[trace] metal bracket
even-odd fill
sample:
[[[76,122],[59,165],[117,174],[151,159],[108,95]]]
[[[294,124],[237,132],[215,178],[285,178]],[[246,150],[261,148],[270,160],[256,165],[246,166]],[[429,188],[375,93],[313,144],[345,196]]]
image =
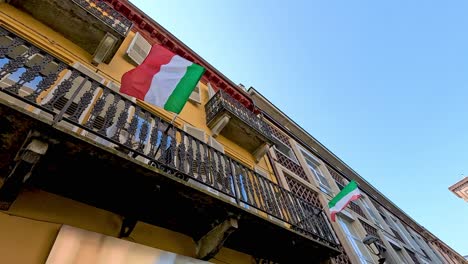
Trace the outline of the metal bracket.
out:
[[[196,252],[198,258],[204,260],[208,260],[215,256],[223,246],[225,242],[232,232],[238,229],[238,222],[236,218],[229,218],[223,222],[215,227],[199,240],[197,241]]]
[[[129,217],[124,217],[122,221],[121,230],[120,228],[119,238],[129,237],[136,225],[137,221],[136,219]]]
[[[24,142],[17,154],[14,160],[16,162],[10,173],[6,178],[3,184],[0,188],[0,210],[8,210],[13,202],[15,201],[25,183],[31,176],[34,168],[44,154],[45,155],[48,149],[48,143],[32,138],[33,133],[30,132]]]

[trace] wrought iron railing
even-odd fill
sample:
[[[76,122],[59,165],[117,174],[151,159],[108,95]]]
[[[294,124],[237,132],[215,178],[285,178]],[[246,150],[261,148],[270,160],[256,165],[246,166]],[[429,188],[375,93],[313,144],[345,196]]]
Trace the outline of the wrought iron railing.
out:
[[[337,245],[326,217],[322,211],[310,203],[213,148],[182,130],[177,128],[125,97],[96,81],[90,77],[6,30],[0,27],[0,91],[20,100],[29,110],[40,111],[53,120],[53,124],[60,123],[79,128],[97,137],[97,141],[107,146],[122,150],[134,157],[168,173],[228,197],[240,207],[256,209],[285,222],[306,235],[333,247]]]
[[[272,132],[270,128],[266,122],[251,111],[246,108],[246,107],[222,90],[219,90],[208,102],[205,106],[206,118],[208,123],[212,121],[221,111],[225,110],[229,112],[238,118],[261,134],[270,141],[273,141]]]
[[[88,12],[93,15],[120,34],[125,37],[131,28],[132,26],[132,22],[110,6],[102,0],[70,0],[72,1],[84,9]]]

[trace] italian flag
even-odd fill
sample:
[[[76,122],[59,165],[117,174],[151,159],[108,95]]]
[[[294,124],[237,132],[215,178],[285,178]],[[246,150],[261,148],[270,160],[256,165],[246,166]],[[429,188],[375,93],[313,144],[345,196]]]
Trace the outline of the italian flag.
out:
[[[120,92],[134,97],[169,111],[179,114],[205,71],[203,67],[189,61],[159,45],[153,45],[150,52],[141,65],[127,72],[122,76]]]
[[[336,195],[329,203],[330,212],[332,221],[335,222],[336,220],[336,214],[344,209],[350,202],[358,199],[361,197],[361,193],[356,182],[353,179],[349,184],[342,189],[341,192]]]

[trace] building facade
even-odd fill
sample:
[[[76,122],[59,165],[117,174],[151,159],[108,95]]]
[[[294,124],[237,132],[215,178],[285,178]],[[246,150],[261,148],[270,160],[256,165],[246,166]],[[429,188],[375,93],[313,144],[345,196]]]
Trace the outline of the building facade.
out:
[[[307,197],[313,196],[325,207],[332,198],[351,180],[355,180],[364,194],[358,201],[351,202],[347,208],[339,214],[337,223],[332,223],[335,232],[344,250],[344,254],[331,259],[336,263],[377,263],[380,258],[385,258],[387,263],[464,263],[461,255],[452,250],[428,231],[418,224],[344,163],[324,146],[277,108],[255,89],[250,87],[249,91],[257,107],[261,109],[265,119],[270,125],[275,142],[274,147],[267,153],[273,165],[276,174],[292,192],[296,192]],[[367,234],[378,238],[382,248],[380,257],[376,255],[377,250],[370,249],[362,243]]]
[[[468,177],[464,177],[463,179],[453,185],[449,187],[449,190],[459,197],[460,198],[461,198],[466,202],[468,202]]]
[[[254,89],[248,91],[234,83],[140,10],[126,0],[10,0],[0,2],[0,231],[0,262],[8,263],[146,263],[201,263],[205,261],[217,263],[377,263],[383,256],[388,263],[466,263],[461,256],[414,221]],[[208,69],[181,114],[175,120],[171,113],[118,93],[121,75],[141,63],[153,44],[158,44]],[[352,178],[358,182],[366,196],[340,214],[336,223],[330,221],[326,204]],[[376,238],[381,254],[377,257],[362,241],[367,234]]]

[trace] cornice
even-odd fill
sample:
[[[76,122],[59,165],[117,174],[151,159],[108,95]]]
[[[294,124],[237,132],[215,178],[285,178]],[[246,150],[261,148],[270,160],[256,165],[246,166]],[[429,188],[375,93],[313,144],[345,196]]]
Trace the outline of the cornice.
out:
[[[456,183],[449,187],[449,190],[455,191],[461,189],[463,187],[468,186],[468,176],[465,176],[464,178]]]
[[[148,39],[151,44],[159,44],[179,55],[195,63],[203,66],[206,70],[206,71],[202,78],[202,81],[209,82],[215,90],[221,89],[226,92],[235,99],[241,103],[250,110],[256,112],[255,106],[248,93],[240,88],[201,57],[154,20],[149,17],[141,10],[127,0],[103,0],[111,5],[114,9],[127,18],[132,21],[134,25],[132,29],[133,31],[137,31]]]

